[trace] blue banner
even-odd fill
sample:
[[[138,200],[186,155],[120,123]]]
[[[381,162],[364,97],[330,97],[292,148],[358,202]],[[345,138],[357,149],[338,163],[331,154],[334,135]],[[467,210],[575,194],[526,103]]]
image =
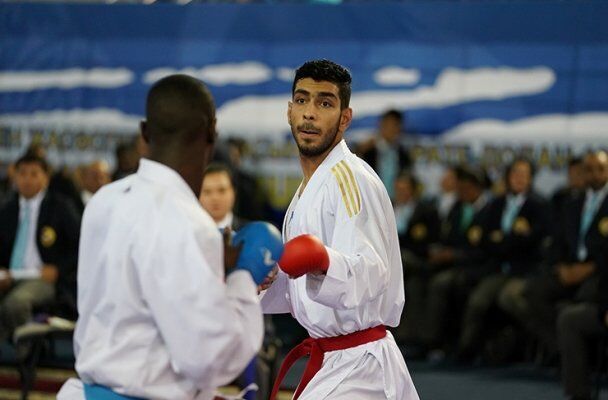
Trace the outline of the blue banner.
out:
[[[375,2],[334,5],[287,4],[220,4],[86,5],[1,3],[0,13],[0,158],[10,158],[37,134],[59,149],[91,150],[92,154],[107,153],[122,134],[135,134],[144,110],[144,97],[151,83],[170,73],[185,72],[205,80],[216,98],[220,134],[257,140],[284,140],[290,136],[285,115],[294,69],[308,59],[329,58],[348,67],[353,75],[353,123],[349,133],[351,139],[374,132],[379,114],[390,107],[405,111],[407,132],[439,138],[447,145],[509,142],[554,143],[572,147],[608,142],[608,2],[602,1],[557,1],[467,2]]]

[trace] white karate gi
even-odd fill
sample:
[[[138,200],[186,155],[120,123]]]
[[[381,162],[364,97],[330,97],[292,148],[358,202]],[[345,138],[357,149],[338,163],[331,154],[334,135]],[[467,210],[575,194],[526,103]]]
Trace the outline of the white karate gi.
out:
[[[400,251],[393,209],[386,190],[378,177],[366,163],[351,153],[344,141],[340,141],[316,170],[300,196],[296,193],[287,211],[283,228],[284,242],[302,234],[311,234],[320,238],[328,250],[330,262],[327,274],[323,276],[306,275],[294,280],[280,272],[275,283],[262,295],[262,307],[266,313],[291,313],[313,338],[330,337],[351,333],[380,325],[395,326],[399,324],[404,302],[404,289]],[[387,333],[386,338],[350,349],[326,353],[322,367],[300,396],[299,400],[378,399],[417,400],[418,396],[402,356],[391,334]]]
[[[84,382],[103,385],[123,394],[150,399],[211,399],[216,388],[229,383],[243,370],[260,348],[263,336],[263,321],[255,283],[247,271],[235,271],[224,281],[223,250],[221,234],[185,181],[173,170],[161,164],[143,159],[136,174],[101,189],[87,205],[82,225],[78,277],[78,298],[79,318],[74,336],[77,372]],[[83,399],[82,385],[71,380],[62,389],[58,399]]]

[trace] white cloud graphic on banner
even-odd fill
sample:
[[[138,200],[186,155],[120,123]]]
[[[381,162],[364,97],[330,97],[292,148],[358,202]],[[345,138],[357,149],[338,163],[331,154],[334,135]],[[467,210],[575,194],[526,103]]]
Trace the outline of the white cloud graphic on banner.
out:
[[[71,89],[79,87],[89,87],[105,89],[112,89],[128,85],[132,83],[134,79],[134,75],[131,70],[124,68],[111,69],[101,68],[86,69],[78,68],[72,68],[61,70],[35,71],[4,71],[0,72],[0,92],[23,92],[56,88],[61,89]]]
[[[210,85],[219,86],[223,86],[231,84],[238,85],[251,85],[265,82],[272,79],[273,75],[273,71],[264,64],[257,62],[244,62],[242,63],[231,63],[212,65],[201,68],[188,67],[183,69],[165,68],[160,68],[149,71],[144,75],[143,81],[147,84],[151,84],[168,75],[180,73],[192,76],[202,80]]]
[[[57,129],[77,129],[85,131],[108,130],[131,133],[139,131],[139,123],[142,118],[141,116],[126,114],[119,110],[103,108],[87,109],[41,111],[32,113],[14,114],[0,114],[0,125],[14,127]]]
[[[432,86],[420,86],[407,90],[381,90],[357,92],[353,93],[351,103],[354,110],[354,118],[378,115],[388,108],[393,107],[404,109],[439,108],[472,101],[499,100],[511,97],[537,94],[549,90],[555,81],[555,74],[551,69],[544,67],[522,69],[502,68],[479,68],[468,70],[448,68],[441,72]],[[290,99],[289,93],[279,95],[263,96],[245,96],[227,102],[217,109],[218,129],[227,134],[256,137],[281,136],[289,131],[286,115],[287,103]],[[128,115],[118,110],[108,109],[80,110],[40,111],[32,114],[10,114],[0,115],[0,124],[71,126],[89,129],[93,126],[122,130],[137,130],[139,116]],[[274,71],[255,61],[246,63],[216,65],[190,71],[192,75],[200,77],[211,84],[218,85],[230,83],[251,84],[271,79]],[[158,69],[147,73],[146,78],[151,82],[167,74],[179,72],[188,73],[188,69],[179,71],[167,69]],[[103,74],[90,75],[94,70],[88,70],[89,74],[80,75],[80,82],[90,84],[94,81],[101,85]],[[132,77],[131,71],[123,70],[123,83]],[[16,84],[7,82],[5,77],[0,83],[0,87]],[[105,85],[111,84],[110,79],[105,79]],[[73,80],[65,84],[75,85]]]
[[[417,84],[420,80],[420,71],[416,69],[410,69],[394,66],[388,66],[377,70],[374,74],[374,80],[378,85],[385,86],[396,86],[403,85],[408,86]]]
[[[513,97],[543,93],[551,88],[555,81],[555,73],[548,67],[539,67],[524,69],[517,69],[506,67],[498,68],[479,68],[468,70],[448,68],[441,72],[432,86],[421,86],[408,90],[382,90],[354,92],[351,99],[351,106],[354,111],[353,118],[360,118],[379,114],[389,108],[411,109],[430,108],[440,108],[473,101],[492,100],[500,100]],[[261,136],[278,135],[288,131],[286,116],[287,102],[290,98],[289,94],[268,96],[246,96],[225,103],[218,109],[218,128],[230,133]]]
[[[517,69],[506,67],[498,68],[479,68],[468,70],[453,68],[445,68],[437,78],[433,86],[420,86],[408,91],[374,91],[360,92],[353,96],[352,106],[356,114],[361,117],[379,114],[388,108],[414,109],[425,108],[441,108],[474,101],[487,100],[502,100],[506,98],[543,93],[551,88],[555,81],[555,74],[552,69],[545,67],[538,67],[526,69]]]
[[[276,75],[278,79],[283,81],[292,82],[295,76],[295,69],[293,68],[285,67],[281,67],[276,69]]]
[[[589,144],[608,145],[608,112],[590,112],[572,115],[558,114],[551,114],[528,117],[508,122],[494,119],[482,119],[466,122],[442,134],[442,140],[447,143],[470,142],[514,143],[563,142],[577,142]]]
[[[224,103],[217,111],[217,127],[219,132],[230,134],[235,134],[246,137],[263,137],[276,136],[289,131],[286,113],[288,101],[292,99],[288,93],[284,95],[266,96],[246,96]]]

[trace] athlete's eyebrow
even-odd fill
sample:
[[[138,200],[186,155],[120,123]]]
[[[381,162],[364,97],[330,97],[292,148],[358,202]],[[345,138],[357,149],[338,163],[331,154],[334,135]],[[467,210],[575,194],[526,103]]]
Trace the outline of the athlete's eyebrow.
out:
[[[302,94],[308,96],[310,96],[310,92],[306,91],[308,90],[301,89],[297,89],[294,91],[294,95],[297,94]]]
[[[332,98],[336,100],[338,99],[336,95],[334,93],[330,92],[319,92],[317,97],[327,97]]]

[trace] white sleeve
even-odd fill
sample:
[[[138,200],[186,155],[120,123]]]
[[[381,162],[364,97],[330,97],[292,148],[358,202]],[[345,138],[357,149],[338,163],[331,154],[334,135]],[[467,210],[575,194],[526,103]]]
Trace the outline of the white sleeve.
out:
[[[199,389],[212,389],[227,384],[238,376],[259,350],[263,337],[263,320],[256,287],[250,275],[245,271],[234,271],[224,283],[222,274],[212,268],[208,260],[215,258],[204,254],[213,250],[217,261],[217,252],[222,252],[221,246],[211,231],[205,243],[201,243],[200,235],[182,226],[176,229],[167,229],[167,224],[179,224],[179,221],[165,222],[164,231],[155,233],[155,238],[143,260],[140,281],[142,292],[169,352],[174,370],[188,378]],[[217,248],[210,248],[213,243],[217,244]]]
[[[260,297],[262,309],[265,314],[277,314],[290,313],[291,311],[290,303],[288,298],[289,288],[288,276],[280,270],[279,271],[276,279],[269,288],[260,294]]]
[[[326,195],[330,200],[324,204],[333,204],[335,212],[335,221],[332,235],[325,240],[330,262],[327,274],[317,276],[310,274],[306,275],[308,296],[314,301],[335,309],[351,309],[375,299],[387,290],[389,277],[388,268],[388,236],[385,230],[390,228],[385,226],[383,214],[388,211],[383,209],[381,200],[360,186],[356,189],[361,193],[361,202],[357,214],[355,204],[350,203],[350,211],[340,193],[338,185],[328,185]]]

